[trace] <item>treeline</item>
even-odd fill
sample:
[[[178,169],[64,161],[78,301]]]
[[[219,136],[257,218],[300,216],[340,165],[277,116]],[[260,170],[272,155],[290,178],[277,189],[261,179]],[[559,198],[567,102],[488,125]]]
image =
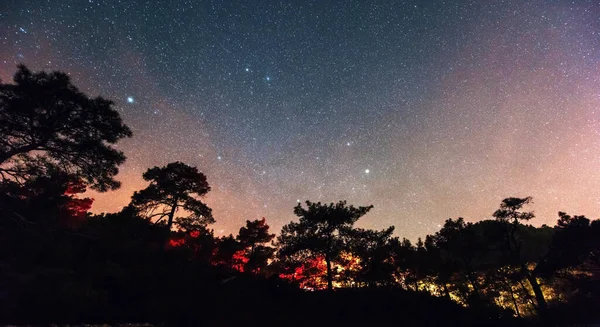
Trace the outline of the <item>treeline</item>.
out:
[[[347,324],[369,324],[391,320],[408,325],[456,325],[541,323],[547,325],[593,322],[600,313],[600,221],[560,212],[555,227],[526,225],[535,215],[526,209],[532,198],[505,198],[489,220],[469,224],[463,218],[448,219],[438,232],[414,243],[394,236],[394,227],[379,231],[353,227],[373,206],[352,206],[343,201],[327,204],[306,201],[292,209],[298,220],[285,225],[276,237],[265,219],[247,221],[236,236],[216,237],[209,226],[216,221],[210,208],[201,200],[211,190],[206,176],[195,168],[179,161],[152,168],[142,174],[149,186],[134,193],[129,204],[118,213],[95,215],[89,213],[93,200],[79,197],[88,187],[103,192],[118,188],[118,166],[125,161],[125,155],[114,146],[120,140],[133,135],[109,100],[89,97],[78,90],[64,73],[33,72],[20,65],[12,83],[0,84],[0,315],[9,323],[47,323],[153,321],[173,324],[200,323],[227,325],[254,322],[264,325]]]

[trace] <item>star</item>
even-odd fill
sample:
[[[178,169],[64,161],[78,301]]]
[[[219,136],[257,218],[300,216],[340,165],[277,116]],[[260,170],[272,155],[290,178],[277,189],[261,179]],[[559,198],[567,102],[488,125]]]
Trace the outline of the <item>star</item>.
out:
[[[135,15],[123,15],[119,6],[101,6],[99,1],[93,0],[93,6],[53,5],[46,1],[15,1],[0,47],[1,80],[9,79],[18,61],[30,64],[32,69],[61,70],[73,75],[73,80],[86,94],[115,100],[123,110],[123,122],[136,132],[134,138],[118,145],[128,158],[117,178],[123,181],[127,191],[98,193],[92,212],[113,212],[130,202],[131,192],[140,188],[140,171],[178,160],[205,170],[214,189],[209,194],[219,229],[235,234],[248,217],[269,210],[274,227],[288,223],[295,200],[345,200],[354,205],[377,204],[377,211],[366,216],[365,227],[383,229],[388,223],[398,226],[397,236],[413,239],[426,236],[447,213],[472,219],[489,215],[496,198],[512,196],[510,187],[497,189],[494,184],[506,177],[522,179],[522,194],[537,198],[535,223],[553,224],[560,203],[574,202],[587,216],[600,217],[600,177],[597,173],[599,123],[597,69],[600,59],[594,55],[600,47],[595,20],[589,15],[598,4],[584,1],[554,0],[563,5],[487,2],[463,15],[464,6],[435,5],[432,11],[423,10],[416,0],[407,7],[401,0],[368,13],[377,24],[335,18],[339,8],[329,2],[291,11],[286,3],[274,2],[268,10],[252,10],[253,20],[237,20],[244,6],[232,1],[230,10],[205,10],[202,6],[186,8],[185,23],[196,28],[180,28],[185,16],[149,2],[130,1],[126,7]],[[478,190],[480,194],[471,205],[458,209],[437,185],[454,196]],[[397,210],[406,206],[406,216],[425,214],[423,227],[398,218]],[[142,28],[150,17],[166,14],[172,19],[153,21],[153,28]],[[568,153],[583,159],[570,165],[556,153]],[[351,12],[364,10],[361,0],[345,2]],[[434,204],[424,209],[409,205],[425,197]],[[81,27],[73,34],[70,28],[52,28],[65,21]],[[120,31],[110,35],[111,42],[95,42],[108,30]],[[366,36],[383,34],[388,35],[373,45]],[[196,33],[209,27],[217,40]],[[425,195],[408,195],[408,190],[419,188]],[[546,54],[560,48],[560,60]],[[272,10],[278,12],[275,27],[271,22]],[[252,210],[231,203],[252,203]],[[84,27],[102,21],[101,29]],[[317,38],[311,26],[323,28]],[[552,35],[530,31],[552,29]],[[530,42],[510,42],[509,36]],[[361,32],[350,34],[358,22]],[[444,42],[437,42],[438,33],[444,34]],[[480,56],[483,51],[501,56]],[[540,16],[554,9],[557,14]]]

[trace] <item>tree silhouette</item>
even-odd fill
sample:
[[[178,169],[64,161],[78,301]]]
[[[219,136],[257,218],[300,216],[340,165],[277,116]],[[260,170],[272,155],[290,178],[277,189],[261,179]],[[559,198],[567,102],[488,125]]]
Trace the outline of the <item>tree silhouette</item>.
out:
[[[500,261],[496,250],[498,239],[490,236],[504,230],[502,223],[492,220],[482,221],[474,224],[465,222],[462,217],[455,220],[448,218],[442,228],[432,236],[427,238],[432,242],[432,248],[428,247],[428,252],[439,251],[439,253],[433,261],[434,269],[437,273],[437,280],[445,289],[449,283],[453,285],[462,301],[472,307],[484,308],[493,306],[495,297],[499,296],[500,286],[505,287],[498,279],[502,277],[502,281],[506,282],[505,276],[499,273],[507,263]],[[503,238],[499,241],[503,245]]]
[[[390,254],[390,242],[394,229],[393,225],[385,230],[380,231],[358,228],[346,232],[346,237],[348,237],[349,250],[359,259],[359,270],[354,277],[355,282],[361,283],[365,283],[369,286],[375,286],[390,285],[393,280],[394,267],[392,258]]]
[[[148,187],[133,194],[131,204],[143,216],[150,220],[154,219],[158,222],[167,217],[167,226],[170,231],[174,222],[176,213],[181,209],[190,215],[186,217],[178,218],[179,222],[187,229],[192,229],[194,225],[201,227],[213,223],[212,210],[199,199],[211,190],[204,174],[197,169],[180,162],[173,162],[165,166],[148,169],[143,175],[144,180],[152,182]]]
[[[270,247],[264,245],[274,240],[275,234],[269,234],[269,225],[267,225],[264,216],[262,219],[253,221],[247,220],[246,222],[246,226],[240,228],[237,238],[241,245],[246,248],[246,256],[248,260],[245,271],[253,272],[257,273],[266,267],[269,259],[273,257],[275,250]]]
[[[471,223],[466,223],[462,217],[455,220],[447,219],[441,230],[434,235],[433,240],[435,244],[441,251],[441,255],[440,259],[446,263],[446,267],[451,267],[468,281],[470,287],[466,287],[465,290],[474,289],[470,297],[476,302],[470,304],[479,304],[482,294],[480,284],[477,278],[477,271],[481,269],[482,258],[488,250],[476,233]]]
[[[119,114],[113,107],[113,102],[100,97],[90,98],[81,92],[72,84],[68,75],[61,72],[46,73],[42,71],[34,73],[21,64],[14,76],[14,84],[0,84],[0,177],[4,180],[13,180],[21,183],[30,178],[44,174],[50,169],[56,169],[75,176],[98,191],[105,191],[118,188],[121,184],[113,178],[118,172],[117,166],[125,161],[125,155],[111,146],[123,138],[132,136],[130,129],[123,123]]]
[[[536,216],[531,212],[521,211],[523,206],[532,202],[532,197],[521,198],[511,197],[503,200],[498,210],[494,212],[493,216],[497,220],[502,223],[505,228],[505,233],[504,238],[506,249],[508,252],[510,263],[517,267],[518,271],[529,283],[534,293],[536,299],[538,312],[542,318],[546,318],[547,314],[547,303],[543,292],[537,279],[535,267],[533,270],[528,267],[528,263],[523,256],[523,241],[519,236],[519,231],[522,225],[521,221],[528,221]]]
[[[416,249],[408,239],[404,238],[401,240],[397,238],[392,238],[390,241],[390,255],[394,263],[395,273],[394,271],[394,276],[401,284],[407,290],[412,287],[416,292],[418,289],[418,274],[420,258],[417,256]]]
[[[550,275],[560,270],[570,268],[577,268],[581,270],[587,270],[600,267],[600,220],[592,221],[584,216],[571,216],[564,212],[558,212],[559,216],[550,247],[547,259],[539,266],[545,275]]]
[[[505,326],[516,322],[527,324],[529,319],[512,320],[512,316],[524,317],[539,314],[544,324],[567,325],[598,320],[600,291],[600,221],[561,212],[555,227],[525,225],[535,214],[524,209],[532,198],[505,198],[491,219],[469,224],[463,218],[448,219],[437,233],[419,239],[415,244],[393,236],[393,226],[379,231],[353,227],[356,222],[374,207],[353,207],[344,201],[328,204],[306,202],[293,208],[299,219],[284,226],[276,242],[279,248],[268,246],[274,238],[265,219],[248,221],[237,236],[215,237],[208,224],[215,222],[210,209],[201,199],[211,190],[204,174],[180,161],[149,169],[143,176],[149,185],[132,196],[131,204],[118,213],[95,215],[88,212],[94,199],[76,197],[91,187],[103,192],[120,186],[114,178],[125,156],[112,145],[131,134],[108,99],[89,98],[78,90],[64,73],[34,73],[20,65],[13,84],[0,84],[0,316],[9,323],[26,324],[139,321],[177,325],[184,324],[235,325],[251,319],[275,325],[290,324],[289,317],[298,317],[291,325],[309,325],[324,321],[356,325],[376,325],[397,307],[411,313],[402,317],[408,325],[484,325]],[[334,281],[344,289],[333,292],[301,292],[291,286],[312,290],[332,289]],[[268,321],[263,319],[265,305],[275,313]],[[212,300],[197,307],[198,293]],[[298,315],[299,310],[320,314]],[[277,249],[279,257],[271,262]]]
[[[446,298],[450,299],[450,289],[456,289],[456,280],[457,266],[453,261],[449,260],[445,251],[441,249],[437,242],[436,235],[427,235],[424,242],[425,252],[419,252],[424,262],[421,269],[425,271],[429,276],[433,277],[433,281],[438,285],[441,291],[439,292]]]
[[[316,255],[323,255],[325,259],[327,267],[327,286],[329,290],[333,290],[333,280],[332,261],[336,260],[339,255],[344,248],[345,244],[342,234],[346,231],[352,228],[354,223],[361,217],[367,213],[374,206],[360,207],[356,208],[351,205],[347,206],[345,201],[340,201],[337,203],[323,204],[306,201],[306,210],[299,203],[294,209],[295,215],[299,217],[299,222],[291,222],[283,227],[280,235],[277,240],[280,247],[279,252],[281,256],[291,256],[300,252],[307,251]]]

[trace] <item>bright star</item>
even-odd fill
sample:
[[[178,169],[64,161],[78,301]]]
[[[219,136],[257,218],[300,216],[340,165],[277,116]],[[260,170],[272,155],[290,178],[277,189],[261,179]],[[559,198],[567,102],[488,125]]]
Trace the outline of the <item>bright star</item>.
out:
[[[134,103],[134,98],[130,96],[128,97],[127,98],[127,102],[131,104],[132,103]]]
[[[268,76],[266,78],[267,81],[270,81],[271,78]]]
[[[370,173],[370,170],[369,169],[365,169],[365,173],[368,174]]]
[[[245,71],[248,72],[249,72],[249,68],[245,68]]]

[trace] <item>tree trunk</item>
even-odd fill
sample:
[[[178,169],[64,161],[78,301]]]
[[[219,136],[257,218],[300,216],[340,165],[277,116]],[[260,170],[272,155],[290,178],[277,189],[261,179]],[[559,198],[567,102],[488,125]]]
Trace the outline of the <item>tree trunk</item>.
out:
[[[469,296],[469,306],[476,307],[480,307],[484,304],[481,295],[480,288],[477,282],[476,277],[473,276],[472,272],[468,271],[466,276],[468,281],[471,285],[473,289]]]
[[[539,315],[542,319],[546,318],[547,310],[547,303],[545,299],[544,295],[541,289],[541,287],[537,281],[536,277],[529,271],[525,269],[525,275],[531,286],[533,290],[536,299],[537,305],[537,310]]]
[[[508,286],[509,292],[510,290],[511,299],[513,303],[515,310],[515,312],[520,319],[521,317],[520,310],[519,310],[514,291],[512,285],[508,282],[505,281],[504,283],[507,288]]]
[[[168,221],[167,226],[168,224],[168,229],[169,233],[170,233],[173,222],[175,211],[176,213],[177,205],[177,201],[176,199],[174,203],[172,206],[171,211],[168,216]]]
[[[329,256],[329,254],[328,253],[325,257],[326,262],[327,266],[327,280],[328,286],[327,286],[329,291],[332,291],[333,287],[332,281],[333,281],[332,271],[331,264],[331,260]]]
[[[529,309],[528,310],[531,315],[535,315],[534,309],[535,310],[536,309],[536,305],[532,298],[530,293],[529,292],[529,291],[522,281],[523,280],[519,280],[519,284],[525,295],[525,297],[528,302],[533,310]]]
[[[176,211],[177,207],[177,201],[175,201],[175,203],[172,207],[170,212],[168,216],[168,221],[167,223],[168,227],[164,242],[164,249],[167,249],[169,245],[170,240],[171,228],[173,223],[174,215]]]

